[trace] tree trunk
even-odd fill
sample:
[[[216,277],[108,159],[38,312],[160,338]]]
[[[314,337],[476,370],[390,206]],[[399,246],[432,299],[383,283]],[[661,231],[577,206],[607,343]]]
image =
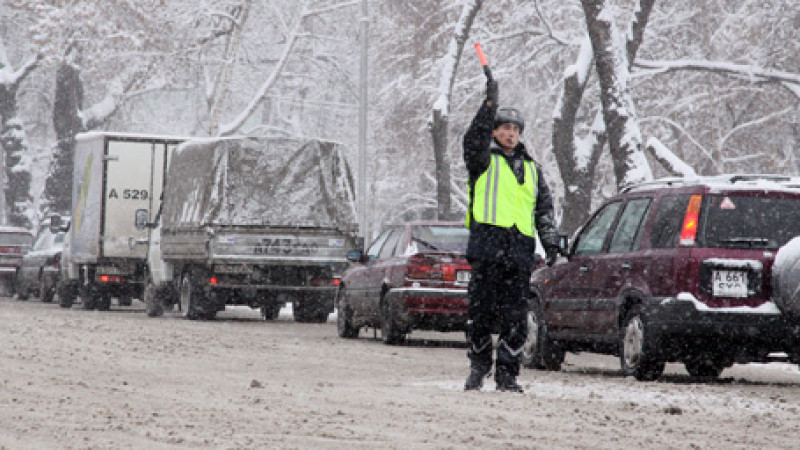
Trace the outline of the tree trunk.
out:
[[[555,116],[553,131],[553,148],[565,188],[560,229],[570,235],[583,223],[591,212],[592,194],[592,186],[595,175],[595,169],[607,138],[604,125],[598,122],[596,126],[592,126],[592,133],[581,141],[580,150],[576,144],[577,139],[575,132],[576,118],[592,65],[588,63],[587,51],[591,52],[591,40],[587,37],[587,41],[583,43],[576,64],[570,68],[564,79],[563,89]],[[626,47],[629,68],[637,53],[655,0],[642,0],[636,9]]]
[[[645,157],[642,147],[642,140],[635,113],[635,108],[629,87],[628,56],[620,47],[617,30],[612,21],[613,17],[608,13],[604,0],[582,0],[583,7],[595,57],[595,64],[601,88],[601,100],[613,164],[618,187],[652,179],[652,173]]]
[[[473,0],[465,4],[458,22],[447,53],[443,58],[443,69],[440,80],[439,97],[433,107],[431,130],[434,154],[437,201],[437,215],[440,220],[452,220],[456,218],[451,209],[451,173],[447,150],[448,146],[448,129],[450,102],[453,87],[460,58],[474,20],[482,5],[482,0]]]
[[[438,110],[434,110],[432,127],[431,131],[433,139],[437,201],[437,212],[439,220],[447,220],[451,219],[450,165],[447,157],[448,129],[448,117]]]

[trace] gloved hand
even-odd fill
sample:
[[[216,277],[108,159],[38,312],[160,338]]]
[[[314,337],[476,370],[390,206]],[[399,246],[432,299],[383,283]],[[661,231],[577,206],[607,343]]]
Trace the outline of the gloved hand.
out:
[[[497,105],[499,98],[499,87],[497,82],[492,78],[487,79],[486,92],[486,100],[491,101],[493,105]]]
[[[559,253],[559,251],[558,247],[548,247],[545,249],[546,257],[546,263],[548,266],[552,266],[556,261],[558,257]]]

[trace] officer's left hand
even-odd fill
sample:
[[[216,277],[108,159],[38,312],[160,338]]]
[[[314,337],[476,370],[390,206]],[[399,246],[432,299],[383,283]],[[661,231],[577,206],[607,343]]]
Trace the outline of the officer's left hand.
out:
[[[546,255],[546,264],[549,266],[553,266],[556,261],[558,257],[559,251],[558,247],[549,247],[545,249]]]

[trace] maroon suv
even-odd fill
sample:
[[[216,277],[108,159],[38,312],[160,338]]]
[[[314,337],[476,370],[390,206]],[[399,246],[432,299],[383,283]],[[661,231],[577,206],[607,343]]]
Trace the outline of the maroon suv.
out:
[[[559,370],[565,351],[588,351],[619,355],[622,371],[643,381],[660,378],[666,362],[682,362],[691,376],[715,377],[734,363],[774,361],[776,353],[784,353],[796,362],[800,356],[800,336],[797,326],[781,313],[771,299],[771,270],[777,250],[800,232],[800,180],[786,177],[732,175],[690,179],[662,179],[629,188],[605,202],[576,234],[564,260],[535,272],[532,278],[532,297],[529,319],[530,329],[523,360],[527,367]]]

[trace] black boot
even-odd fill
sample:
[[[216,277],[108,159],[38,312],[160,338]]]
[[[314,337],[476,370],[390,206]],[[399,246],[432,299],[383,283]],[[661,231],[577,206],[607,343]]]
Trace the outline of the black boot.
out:
[[[496,390],[501,391],[514,392],[523,393],[524,391],[522,387],[516,382],[516,376],[512,375],[506,371],[502,370],[498,370],[495,376],[496,386]]]
[[[483,385],[483,381],[489,373],[489,369],[485,367],[477,366],[472,366],[468,377],[466,381],[464,389],[465,391],[476,390],[481,390]]]

